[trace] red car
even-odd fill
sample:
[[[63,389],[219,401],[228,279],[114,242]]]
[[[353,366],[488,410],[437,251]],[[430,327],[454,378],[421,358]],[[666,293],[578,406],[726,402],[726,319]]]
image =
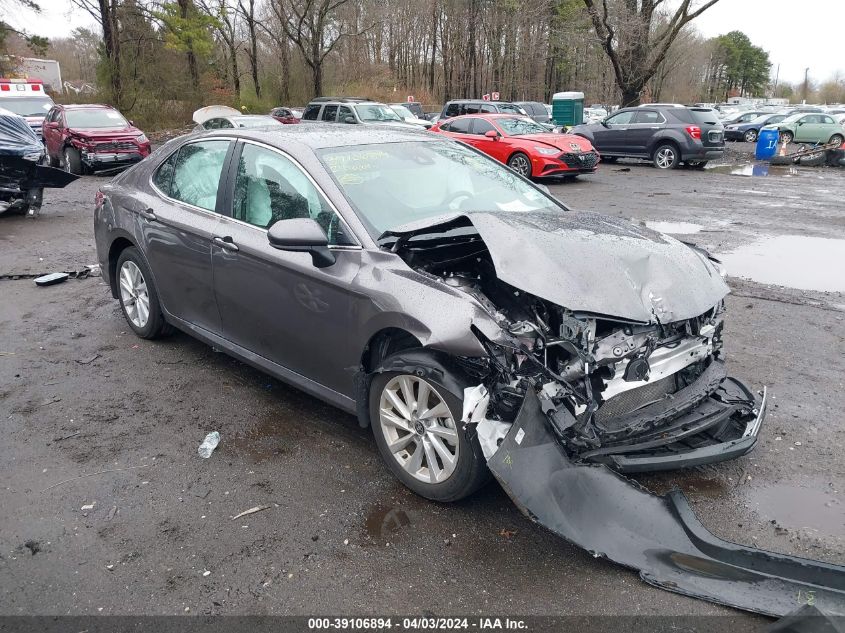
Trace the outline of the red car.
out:
[[[588,139],[568,134],[552,133],[547,128],[527,117],[505,114],[462,115],[443,121],[432,127],[430,131],[441,133],[466,143],[507,165],[525,177],[555,177],[573,178],[580,174],[596,172],[600,157]]]
[[[46,116],[42,132],[49,162],[53,166],[62,166],[68,172],[79,175],[85,172],[123,167],[138,162],[151,153],[150,142],[144,133],[124,118],[120,112],[110,106],[94,104],[87,105],[55,105]]]
[[[269,116],[284,124],[297,124],[301,121],[299,119],[291,108],[283,107],[277,107],[270,110]]]

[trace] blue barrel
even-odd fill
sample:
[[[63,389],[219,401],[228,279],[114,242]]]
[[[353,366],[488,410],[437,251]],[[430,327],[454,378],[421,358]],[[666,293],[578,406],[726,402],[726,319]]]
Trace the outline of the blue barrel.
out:
[[[755,152],[755,158],[758,160],[766,160],[770,159],[777,153],[779,136],[779,131],[776,129],[768,129],[764,127],[759,133],[758,139]]]

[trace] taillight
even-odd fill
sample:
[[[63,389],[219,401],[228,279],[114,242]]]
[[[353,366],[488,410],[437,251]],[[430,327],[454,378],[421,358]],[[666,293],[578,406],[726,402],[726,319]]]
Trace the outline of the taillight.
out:
[[[4,83],[5,84],[0,84],[0,90],[5,91],[10,91],[10,84],[6,84]]]
[[[105,197],[102,191],[98,190],[95,195],[95,208],[99,209],[99,208],[103,206],[105,199]]]
[[[701,128],[698,126],[689,126],[685,128],[687,133],[694,139],[699,140],[701,139]]]
[[[34,91],[40,91],[41,87],[39,84],[30,84],[31,90]]]

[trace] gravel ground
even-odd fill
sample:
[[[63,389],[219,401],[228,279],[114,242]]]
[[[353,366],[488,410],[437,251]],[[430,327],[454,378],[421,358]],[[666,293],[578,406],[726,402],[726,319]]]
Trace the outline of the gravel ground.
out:
[[[358,429],[355,419],[181,334],[160,342],[141,341],[132,335],[101,279],[94,277],[38,289],[30,279],[0,279],[0,474],[0,614],[169,614],[454,613],[589,614],[728,614],[734,611],[652,588],[629,571],[581,551],[524,519],[496,484],[458,505],[437,505],[413,496],[393,479],[381,463],[369,431]],[[683,488],[706,526],[724,539],[845,564],[843,430],[845,356],[844,295],[822,289],[798,290],[732,278],[726,334],[729,369],[755,387],[769,385],[772,406],[755,453],[732,463],[640,479],[654,491]],[[728,252],[762,237],[809,236],[845,239],[841,197],[845,176],[836,170],[788,170],[757,178],[730,174],[748,158],[739,143],[720,167],[664,173],[636,162],[602,166],[598,174],[550,188],[572,206],[663,225],[718,254]],[[0,275],[73,270],[96,261],[92,233],[92,200],[103,178],[86,176],[64,190],[48,191],[40,218],[0,217]],[[195,448],[211,429],[221,432],[222,442],[210,460],[198,459]],[[267,509],[235,519],[235,515],[257,505]]]

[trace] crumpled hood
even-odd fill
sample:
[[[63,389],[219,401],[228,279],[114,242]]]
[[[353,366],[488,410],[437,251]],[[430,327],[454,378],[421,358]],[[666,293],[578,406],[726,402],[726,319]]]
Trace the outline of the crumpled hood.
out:
[[[568,309],[641,322],[672,322],[696,317],[714,307],[730,290],[707,257],[673,238],[622,220],[594,213],[567,211],[551,212],[472,212],[439,217],[401,226],[382,235],[406,238],[472,225],[488,248],[499,279],[515,287]]]

